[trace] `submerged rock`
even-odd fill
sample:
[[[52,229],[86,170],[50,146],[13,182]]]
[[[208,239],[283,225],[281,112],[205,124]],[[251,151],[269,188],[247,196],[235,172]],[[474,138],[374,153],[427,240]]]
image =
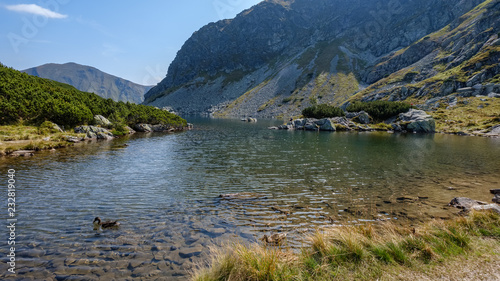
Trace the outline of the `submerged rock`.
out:
[[[223,194],[219,195],[218,197],[222,199],[228,200],[237,199],[257,199],[266,197],[265,195],[256,193],[247,192],[243,192],[241,193]]]
[[[256,118],[248,117],[246,118],[241,119],[241,121],[245,122],[249,122],[253,123],[257,122],[257,119]]]
[[[468,198],[462,197],[458,197],[453,199],[452,200],[449,204],[449,206],[452,206],[461,209],[466,212],[473,210],[491,210],[496,212],[500,214],[500,206],[497,204],[488,204],[484,202],[479,201]]]
[[[457,197],[451,200],[451,202],[447,205],[461,209],[467,210],[470,209],[475,206],[482,205],[486,205],[486,203],[484,202],[479,201],[464,197]]]
[[[34,152],[36,152],[33,150],[17,150],[19,151],[15,151],[10,154],[12,156],[17,156],[15,157],[19,156],[28,157],[34,156]]]

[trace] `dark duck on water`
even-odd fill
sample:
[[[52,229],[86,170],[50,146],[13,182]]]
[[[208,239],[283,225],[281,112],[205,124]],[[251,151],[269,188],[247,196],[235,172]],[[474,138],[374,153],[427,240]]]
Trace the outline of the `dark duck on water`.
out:
[[[117,221],[108,221],[102,222],[100,218],[98,217],[96,217],[93,222],[94,228],[94,230],[99,230],[99,228],[105,229],[106,228],[115,228],[119,226],[121,224]]]

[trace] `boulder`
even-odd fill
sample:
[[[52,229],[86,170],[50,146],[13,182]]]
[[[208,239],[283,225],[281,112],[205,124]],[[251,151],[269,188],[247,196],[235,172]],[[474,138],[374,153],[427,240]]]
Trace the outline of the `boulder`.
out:
[[[253,123],[257,122],[257,119],[256,118],[248,117],[246,118],[241,119],[241,121],[246,122],[252,122],[250,123],[254,122]]]
[[[132,134],[136,133],[137,132],[130,127],[129,126],[125,126],[125,129],[129,132],[127,133]]]
[[[149,124],[145,124],[139,123],[141,124],[136,124],[134,127],[135,130],[139,132],[153,132],[153,130]]]
[[[398,118],[400,122],[399,123],[403,129],[409,132],[424,133],[435,133],[435,121],[433,117],[429,115],[424,111],[411,109],[408,113],[401,113]]]
[[[318,120],[311,120],[307,122],[304,127],[305,130],[316,131],[314,130],[319,130],[319,128],[320,126],[316,124],[316,121]]]
[[[491,98],[500,98],[500,94],[492,92],[488,94],[488,97]]]
[[[58,125],[50,121],[46,121],[42,123],[41,128],[47,128],[51,130],[54,130],[58,132],[64,132],[64,130]]]
[[[471,87],[467,87],[465,88],[461,88],[457,90],[458,95],[462,97],[469,97],[473,95],[471,94],[473,94],[475,90]]]
[[[173,128],[170,126],[168,125],[158,124],[156,125],[150,125],[151,128],[153,132],[166,132],[173,131]]]
[[[307,122],[307,120],[305,119],[297,119],[292,122],[294,127],[297,129],[302,128],[304,127]]]
[[[97,132],[96,135],[97,139],[104,140],[111,140],[115,137],[109,132]]]
[[[94,119],[95,124],[100,126],[107,127],[111,127],[112,125],[112,124],[108,119],[101,115],[96,115],[95,114]]]
[[[286,124],[282,125],[281,125],[277,127],[277,129],[282,130],[291,130],[295,128],[293,126],[288,124],[289,125],[284,125]]]
[[[321,124],[318,123],[319,127],[320,125],[319,130],[324,131],[336,131],[336,127],[332,119],[321,119],[323,120],[319,120],[323,123]]]
[[[369,124],[371,122],[371,118],[369,114],[363,111],[361,111],[358,116],[357,116],[352,120],[355,122],[363,124]]]
[[[104,128],[92,126],[88,126],[84,125],[86,126],[81,126],[77,127],[74,129],[75,133],[79,133],[86,134],[86,138],[91,139],[102,139],[109,140],[114,138],[114,135],[108,130]]]
[[[19,151],[15,151],[10,154],[12,156],[22,156],[27,157],[34,156],[34,152],[36,152],[33,150],[17,150]]]
[[[500,136],[500,125],[495,125],[497,126],[494,126],[490,128],[488,134],[487,132],[486,136]]]
[[[82,140],[81,139],[76,137],[70,136],[65,136],[67,142],[76,143],[78,143]]]
[[[465,210],[467,211],[472,209],[475,206],[488,205],[484,202],[483,202],[464,197],[456,197],[455,199],[454,197],[448,205],[454,207]]]

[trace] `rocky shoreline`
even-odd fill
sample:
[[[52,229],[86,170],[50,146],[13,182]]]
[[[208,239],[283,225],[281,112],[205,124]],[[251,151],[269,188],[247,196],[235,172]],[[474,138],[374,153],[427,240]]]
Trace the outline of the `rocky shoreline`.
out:
[[[27,157],[34,156],[35,151],[48,150],[53,150],[57,148],[67,147],[74,144],[89,141],[103,140],[108,141],[125,135],[129,135],[137,133],[170,133],[183,131],[192,129],[194,125],[189,123],[185,126],[180,127],[163,124],[146,124],[142,123],[134,125],[134,129],[128,126],[124,126],[124,131],[116,131],[115,125],[106,118],[100,115],[94,116],[94,125],[84,125],[78,126],[73,129],[73,133],[64,130],[57,124],[47,121],[43,124],[44,128],[50,130],[52,134],[37,141],[44,145],[36,145],[33,140],[29,141],[16,141],[12,142],[22,146],[19,148],[0,153],[0,156],[12,156],[16,157],[21,156]],[[9,142],[4,142],[4,144],[9,144]]]
[[[406,113],[402,113],[383,124],[372,124],[372,119],[369,114],[363,111],[354,113],[348,111],[345,117],[323,118],[324,119],[305,118],[292,120],[288,123],[277,127],[271,127],[268,129],[287,130],[329,131],[381,131],[405,132],[416,133],[436,133],[436,127],[434,118],[426,113],[425,111],[413,109]]]
[[[324,118],[320,119],[310,118],[304,118],[294,119],[283,125],[270,127],[267,129],[276,130],[294,130],[317,131],[327,131],[331,132],[340,131],[386,131],[392,133],[423,133],[427,134],[438,133],[452,134],[464,136],[500,137],[500,125],[495,125],[480,131],[476,131],[472,134],[461,132],[452,133],[439,131],[436,128],[436,120],[430,115],[422,110],[411,109],[408,113],[402,113],[383,122],[375,124],[371,116],[367,113],[363,111],[359,112],[347,112],[345,117]]]

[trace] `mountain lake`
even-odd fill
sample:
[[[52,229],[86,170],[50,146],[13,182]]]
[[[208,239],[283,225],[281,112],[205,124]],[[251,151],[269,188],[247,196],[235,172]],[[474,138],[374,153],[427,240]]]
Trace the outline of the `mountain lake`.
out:
[[[298,250],[308,243],[307,236],[315,231],[346,224],[380,223],[387,220],[403,224],[416,224],[434,218],[450,218],[460,211],[446,206],[453,197],[467,197],[491,203],[489,189],[500,188],[500,139],[434,134],[392,134],[385,132],[334,132],[274,131],[267,128],[283,123],[277,120],[260,120],[256,123],[246,123],[239,120],[196,118],[186,118],[195,125],[193,130],[174,134],[138,134],[108,142],[93,142],[55,151],[41,152],[30,158],[1,158],[0,163],[4,189],[7,194],[8,169],[15,169],[16,191],[16,276],[7,273],[7,253],[2,252],[1,280],[185,280],[194,267],[206,265],[211,256],[210,248],[235,242],[258,243],[264,234],[287,233],[286,247]],[[121,226],[117,229],[93,230],[92,221],[98,216],[105,220],[119,220]],[[7,221],[7,208],[5,204],[0,219]]]

